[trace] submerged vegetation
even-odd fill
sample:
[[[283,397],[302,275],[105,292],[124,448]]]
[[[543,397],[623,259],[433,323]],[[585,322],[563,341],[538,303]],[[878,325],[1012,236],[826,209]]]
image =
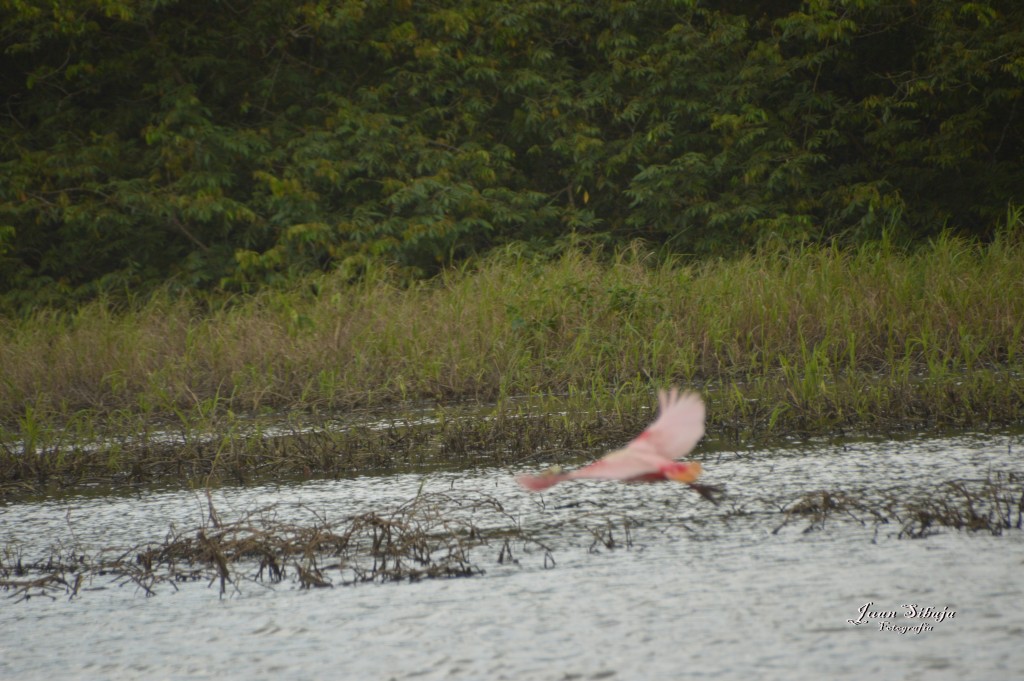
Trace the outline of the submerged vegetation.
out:
[[[497,545],[497,562],[513,562],[513,544],[532,543],[545,548],[519,529],[495,498],[478,494],[456,496],[436,493],[418,496],[397,508],[363,513],[335,523],[319,516],[309,525],[277,521],[274,507],[253,511],[236,520],[222,523],[210,497],[207,516],[200,527],[188,532],[171,532],[163,541],[127,548],[108,548],[93,556],[77,545],[43,561],[28,562],[8,550],[0,555],[0,588],[19,600],[63,590],[72,598],[99,576],[109,576],[117,585],[133,584],[147,595],[154,595],[159,586],[198,581],[218,582],[221,596],[249,581],[272,584],[292,579],[304,588],[333,586],[335,578],[342,584],[464,577],[482,573],[469,554],[482,546]],[[479,525],[498,520],[500,527],[483,530]]]
[[[333,521],[313,513],[311,523],[281,521],[273,506],[245,513],[238,519],[222,520],[207,492],[207,511],[200,525],[183,532],[172,527],[164,539],[133,546],[84,547],[76,544],[54,547],[49,555],[29,558],[13,545],[0,549],[0,588],[12,599],[80,597],[87,591],[132,585],[147,597],[192,581],[218,585],[221,596],[242,592],[245,583],[268,584],[292,583],[304,589],[363,583],[470,577],[497,566],[531,562],[544,569],[556,567],[559,550],[551,536],[575,535],[575,542],[592,553],[632,548],[645,531],[701,533],[676,517],[666,526],[649,518],[604,513],[599,509],[557,517],[553,524],[527,528],[494,497],[477,492],[423,493],[396,507],[370,511]],[[795,524],[805,533],[820,531],[843,522],[873,528],[875,541],[880,534],[915,540],[948,529],[999,535],[1024,528],[1024,480],[1016,474],[991,473],[982,480],[951,480],[911,494],[896,491],[863,495],[835,490],[810,492],[793,501],[757,500],[758,511],[702,507],[701,528],[717,520],[727,525],[757,516],[772,522],[782,516],[772,535]]]
[[[905,495],[901,492],[891,492],[882,500],[847,492],[820,490],[806,494],[785,509],[782,523],[773,530],[774,535],[795,522],[809,521],[803,528],[804,533],[822,530],[827,523],[842,519],[853,520],[863,525],[871,524],[878,530],[879,525],[894,524],[898,529],[897,538],[923,538],[947,529],[987,532],[995,536],[1002,535],[1007,530],[1024,530],[1024,478],[1018,473],[990,472],[985,479],[948,480],[922,493]]]
[[[1024,250],[1020,212],[1011,212],[1006,226],[990,244],[944,236],[910,252],[883,242],[854,248],[820,247],[765,249],[743,258],[688,264],[633,248],[608,261],[575,247],[554,260],[531,258],[513,249],[412,287],[397,287],[387,271],[373,271],[356,284],[328,274],[291,288],[211,304],[208,299],[164,296],[124,309],[99,301],[70,313],[48,311],[5,323],[0,331],[0,480],[7,487],[71,484],[103,477],[139,481],[165,476],[194,480],[249,479],[264,473],[328,474],[430,461],[525,460],[543,451],[583,452],[632,433],[649,414],[653,386],[674,383],[701,389],[710,403],[709,434],[721,438],[1017,423],[1024,415]],[[389,412],[384,425],[366,426],[380,409]]]

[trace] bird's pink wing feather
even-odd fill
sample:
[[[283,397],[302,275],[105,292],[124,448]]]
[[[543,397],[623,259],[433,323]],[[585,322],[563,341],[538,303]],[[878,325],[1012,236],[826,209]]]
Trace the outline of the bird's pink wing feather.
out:
[[[581,479],[625,480],[658,472],[667,461],[642,441],[632,443],[625,448],[615,451],[588,465],[572,471],[556,473],[543,473],[539,475],[520,475],[516,479],[522,486],[532,491],[541,491],[566,480]]]
[[[660,412],[656,420],[642,433],[630,443],[629,448],[638,443],[649,444],[655,453],[664,458],[674,460],[683,457],[695,447],[705,432],[705,407],[699,395],[695,393],[680,393],[674,388],[669,391],[659,391]]]
[[[658,472],[665,463],[665,459],[657,454],[645,441],[634,441],[626,447],[613,452],[585,467],[564,474],[566,479],[594,479],[625,480]]]

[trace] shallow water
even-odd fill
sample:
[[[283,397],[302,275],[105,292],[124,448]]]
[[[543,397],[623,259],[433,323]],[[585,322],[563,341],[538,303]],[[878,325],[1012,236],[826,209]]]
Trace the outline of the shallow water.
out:
[[[785,517],[779,511],[815,489],[871,495],[924,493],[947,479],[984,479],[990,472],[1024,473],[1024,441],[1018,434],[813,445],[769,451],[717,452],[706,456],[706,483],[727,485],[727,495],[718,508],[678,485],[565,484],[537,496],[518,490],[508,468],[217,489],[213,499],[223,520],[273,504],[277,517],[295,522],[367,512],[401,504],[424,491],[492,495],[525,529],[535,531],[550,546],[556,567],[546,570],[543,550],[517,547],[518,565],[497,564],[498,546],[479,548],[472,558],[487,573],[474,578],[302,590],[289,582],[271,587],[244,582],[222,599],[206,582],[159,588],[155,597],[96,578],[77,599],[0,600],[0,679],[182,678],[571,679],[787,678],[1010,679],[1024,674],[1024,533],[1009,529],[1003,536],[947,530],[920,540],[898,539],[899,524],[880,525],[838,514],[808,533],[810,519],[798,518],[775,533]],[[184,531],[204,523],[206,497],[191,491],[151,490],[128,495],[81,496],[0,507],[0,543],[33,557],[58,544],[98,548],[162,540],[171,526]],[[945,620],[905,618],[904,604],[956,613]],[[851,625],[868,602],[870,611],[897,611],[897,615]],[[612,550],[593,540],[611,525],[618,543]]]

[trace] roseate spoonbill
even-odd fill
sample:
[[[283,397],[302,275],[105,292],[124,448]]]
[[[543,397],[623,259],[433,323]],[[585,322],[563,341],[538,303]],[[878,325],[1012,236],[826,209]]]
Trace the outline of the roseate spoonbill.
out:
[[[704,497],[714,502],[715,487],[697,484],[702,468],[700,462],[683,462],[675,461],[691,451],[703,435],[705,426],[705,407],[699,395],[692,393],[681,393],[673,387],[670,391],[659,390],[660,411],[657,419],[646,429],[623,448],[609,453],[595,462],[577,470],[566,472],[554,468],[537,475],[520,475],[516,480],[529,491],[541,491],[563,481],[581,479],[622,480],[628,482],[654,482],[671,480],[687,484]]]

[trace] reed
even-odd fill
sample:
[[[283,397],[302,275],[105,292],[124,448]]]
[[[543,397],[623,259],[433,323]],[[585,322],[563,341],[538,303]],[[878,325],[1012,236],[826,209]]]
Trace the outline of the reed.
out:
[[[71,312],[41,311],[27,318],[0,320],[0,440],[8,455],[68,450],[69,445],[129,434],[137,439],[175,427],[186,434],[217,432],[230,443],[242,437],[231,430],[258,419],[297,413],[316,422],[361,409],[387,409],[399,415],[417,405],[488,404],[499,414],[519,398],[546,400],[553,412],[599,413],[624,427],[639,422],[638,414],[651,404],[652,386],[674,383],[701,388],[711,403],[711,432],[741,437],[769,433],[891,429],[1015,422],[1024,417],[1024,247],[1021,211],[1011,211],[997,240],[982,244],[945,235],[911,252],[883,242],[849,249],[831,246],[763,250],[734,260],[689,263],[630,247],[609,259],[575,248],[553,260],[534,257],[515,246],[426,282],[401,287],[387,269],[372,270],[357,284],[329,274],[292,289],[217,300],[161,295],[125,310],[101,300]],[[570,431],[574,442],[586,441],[569,422],[556,427],[548,419],[549,430],[528,436],[534,440]],[[464,432],[443,434],[452,452],[479,433],[463,422]],[[130,458],[120,450],[106,451],[109,466],[124,470]]]

